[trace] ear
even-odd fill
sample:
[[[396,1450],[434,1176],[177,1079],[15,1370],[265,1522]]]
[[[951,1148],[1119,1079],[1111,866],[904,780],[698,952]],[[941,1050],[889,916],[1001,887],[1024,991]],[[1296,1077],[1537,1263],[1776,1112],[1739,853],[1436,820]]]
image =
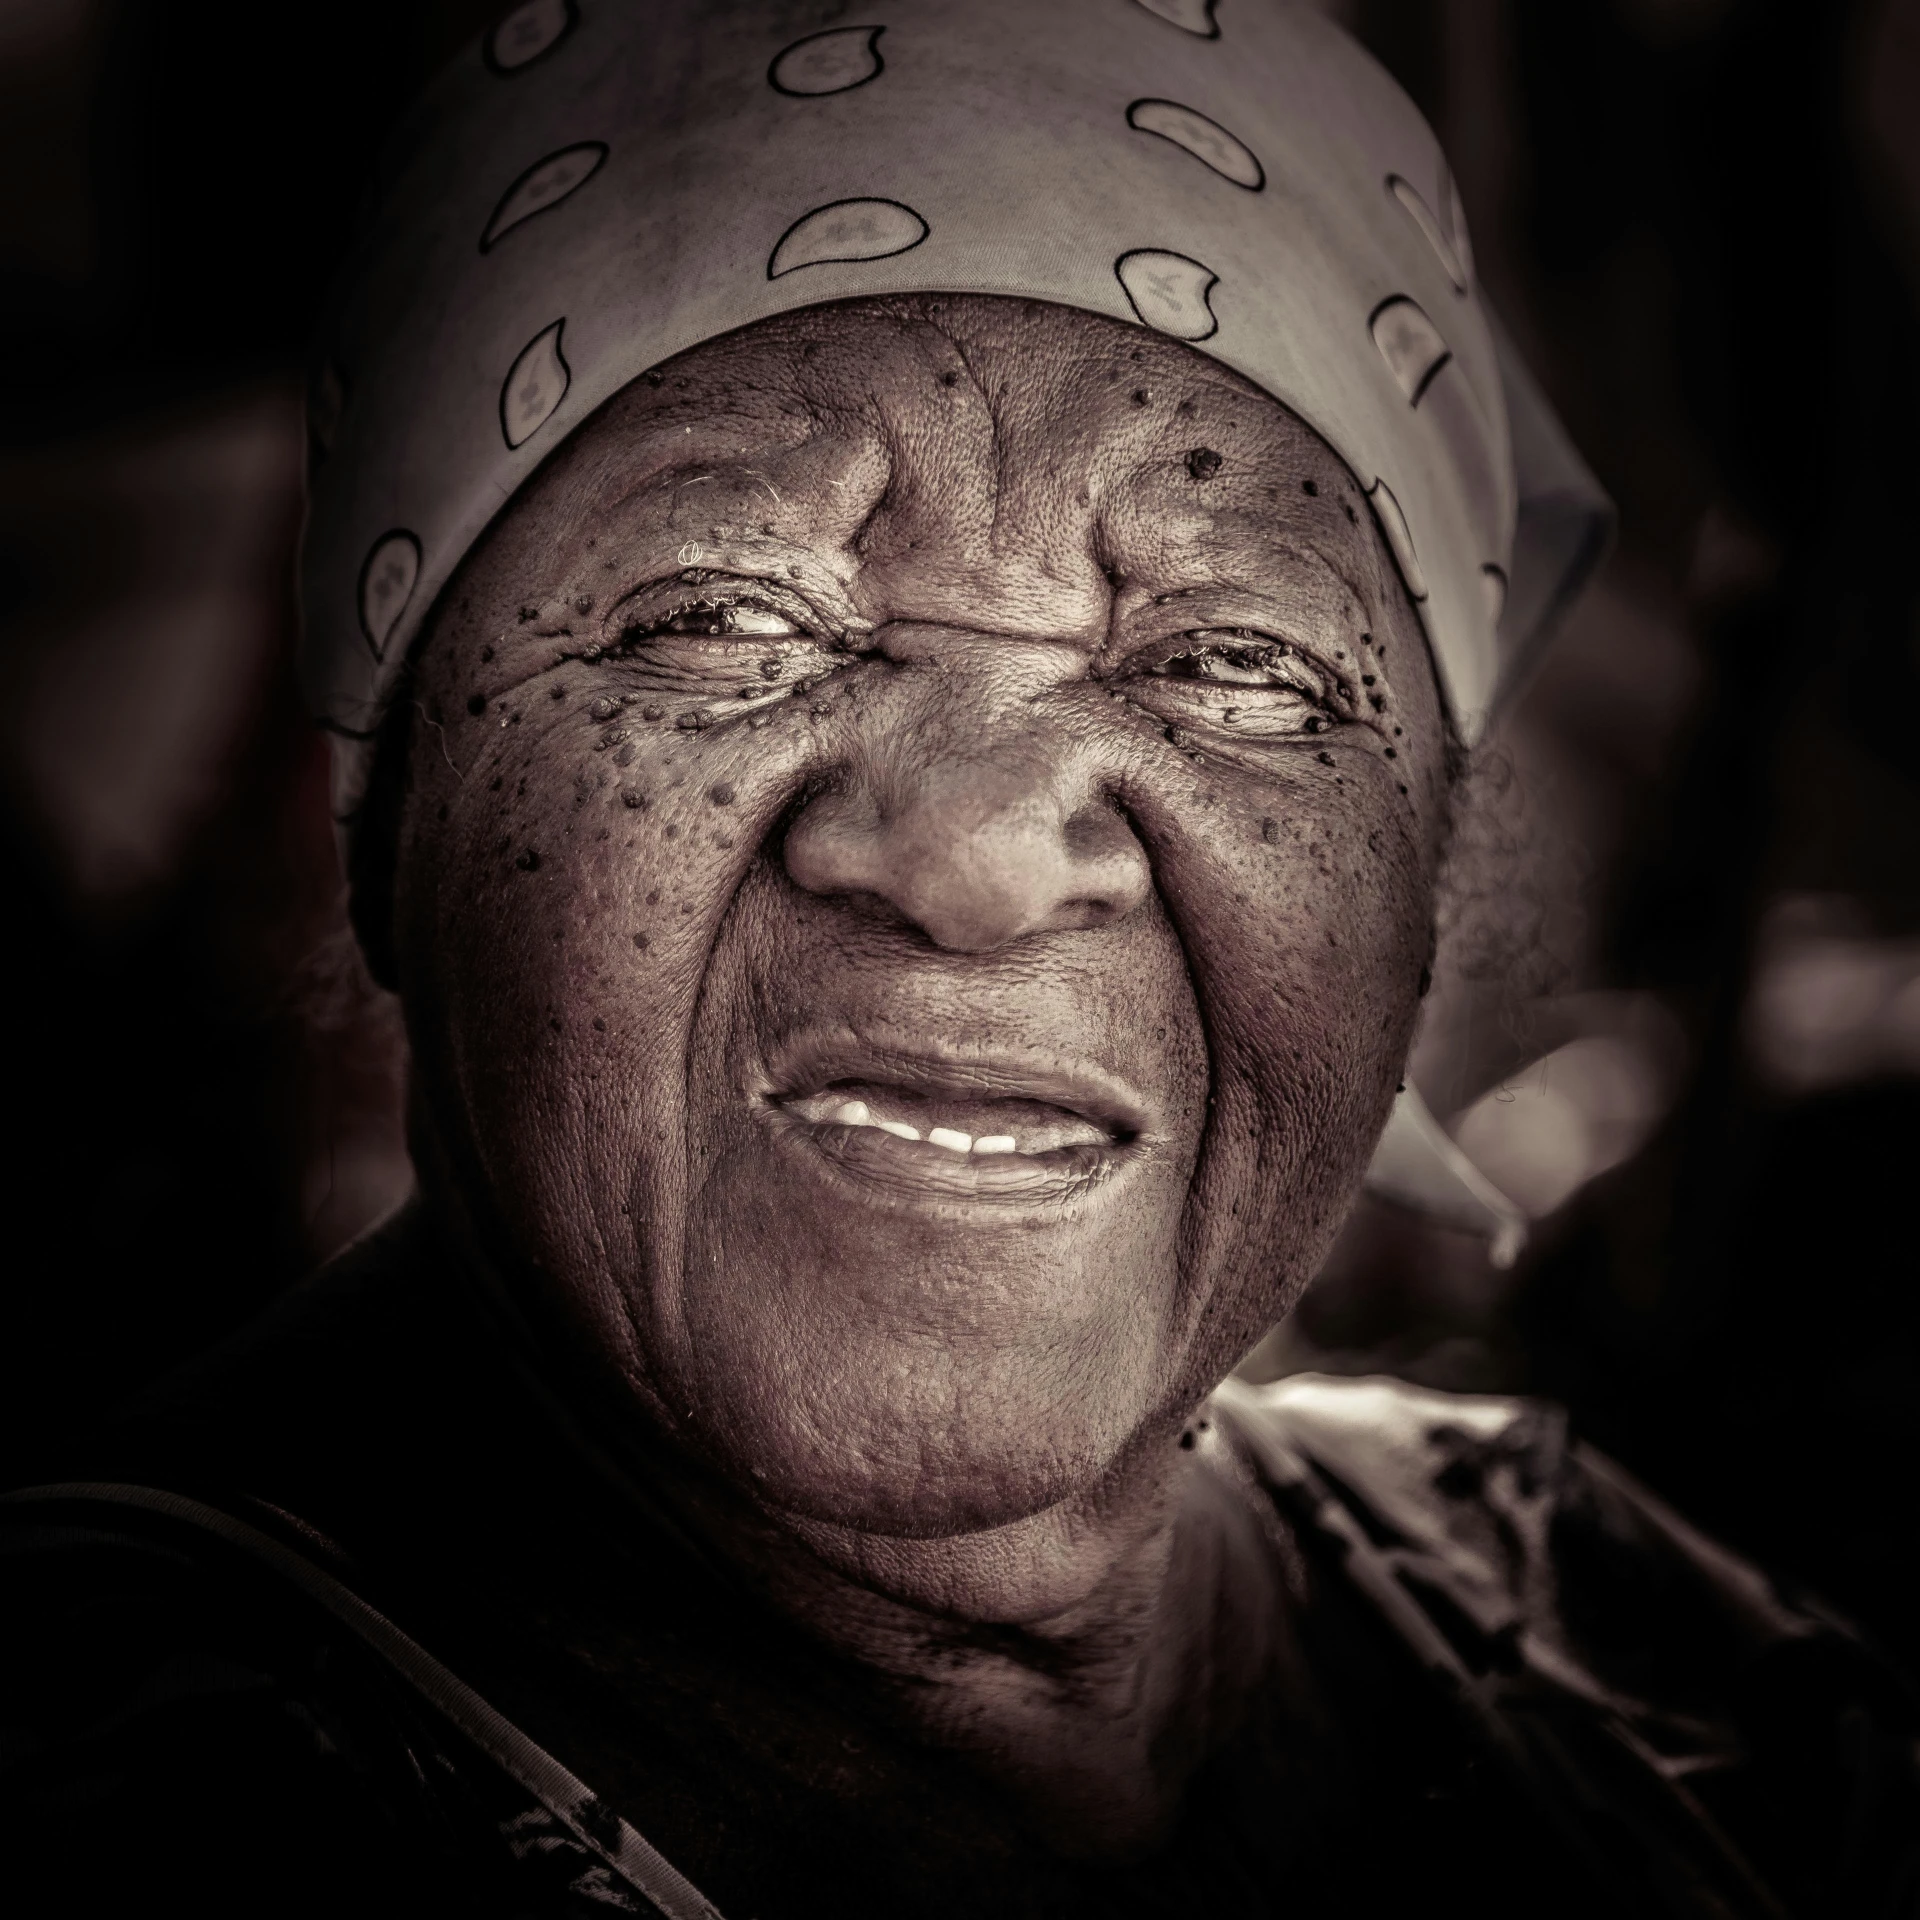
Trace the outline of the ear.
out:
[[[349,918],[371,975],[382,988],[397,993],[400,983],[395,934],[399,843],[414,729],[411,672],[404,672],[395,690],[376,745],[371,778],[348,843]]]

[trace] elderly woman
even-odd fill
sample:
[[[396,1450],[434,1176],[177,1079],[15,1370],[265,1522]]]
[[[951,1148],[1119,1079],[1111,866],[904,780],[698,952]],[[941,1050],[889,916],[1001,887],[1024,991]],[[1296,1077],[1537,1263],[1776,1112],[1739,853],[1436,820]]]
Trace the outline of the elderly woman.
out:
[[[9,1875],[64,1914],[176,1896],[209,1912],[1186,1915],[1889,1913],[1916,1888],[1912,1709],[1849,1635],[1698,1537],[1534,1405],[1307,1377],[1255,1392],[1227,1376],[1316,1271],[1388,1123],[1422,1001],[1456,773],[1518,650],[1591,558],[1599,503],[1478,305],[1459,211],[1433,138],[1386,78],[1315,15],[1260,1],[903,0],[857,25],[788,0],[528,0],[428,100],[327,338],[306,571],[308,686],[332,730],[358,930],[410,1022],[419,1201],[102,1445],[94,1473],[7,1503]]]

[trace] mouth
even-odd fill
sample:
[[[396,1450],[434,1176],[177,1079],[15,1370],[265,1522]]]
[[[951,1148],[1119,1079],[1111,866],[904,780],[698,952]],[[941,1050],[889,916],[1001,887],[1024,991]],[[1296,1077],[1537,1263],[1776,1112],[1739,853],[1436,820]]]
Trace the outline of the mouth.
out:
[[[1148,1103],[1101,1071],[1046,1060],[844,1042],[788,1048],[760,1101],[763,1113],[793,1145],[818,1157],[839,1172],[905,1198],[1055,1201],[1108,1179],[1141,1151],[1152,1129]]]

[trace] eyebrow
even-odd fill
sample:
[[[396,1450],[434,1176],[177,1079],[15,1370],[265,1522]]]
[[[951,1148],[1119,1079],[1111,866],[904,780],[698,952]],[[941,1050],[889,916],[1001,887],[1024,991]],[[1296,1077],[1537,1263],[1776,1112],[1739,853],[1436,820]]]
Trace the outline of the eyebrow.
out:
[[[1282,536],[1274,542],[1279,557],[1302,563],[1312,573],[1323,575],[1341,590],[1355,612],[1366,614],[1366,595],[1361,585],[1328,553],[1310,538],[1296,540],[1293,536]],[[1160,605],[1213,592],[1229,591],[1262,593],[1273,591],[1270,583],[1253,580],[1244,574],[1216,576],[1172,589],[1164,594],[1156,595],[1153,604]]]

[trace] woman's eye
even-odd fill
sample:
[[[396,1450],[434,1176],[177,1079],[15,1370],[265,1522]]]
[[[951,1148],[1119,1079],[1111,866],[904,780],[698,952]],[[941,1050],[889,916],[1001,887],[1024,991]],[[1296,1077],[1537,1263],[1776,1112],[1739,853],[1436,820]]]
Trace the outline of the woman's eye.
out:
[[[1183,719],[1203,719],[1244,734],[1277,737],[1324,732],[1340,717],[1333,681],[1289,645],[1241,630],[1180,636],[1184,643],[1134,674],[1135,697],[1156,708],[1178,708]]]
[[[1284,687],[1300,692],[1298,682],[1277,677],[1267,659],[1253,648],[1210,646],[1172,656],[1148,670],[1164,678],[1238,687]]]
[[[702,599],[685,602],[664,612],[629,624],[621,636],[624,644],[665,636],[719,638],[730,636],[793,639],[807,638],[806,630],[795,617],[775,607],[746,599]]]
[[[755,704],[800,693],[846,664],[851,648],[803,603],[776,585],[701,583],[693,590],[681,579],[630,600],[622,611],[618,640],[606,651],[649,688],[702,699]]]

